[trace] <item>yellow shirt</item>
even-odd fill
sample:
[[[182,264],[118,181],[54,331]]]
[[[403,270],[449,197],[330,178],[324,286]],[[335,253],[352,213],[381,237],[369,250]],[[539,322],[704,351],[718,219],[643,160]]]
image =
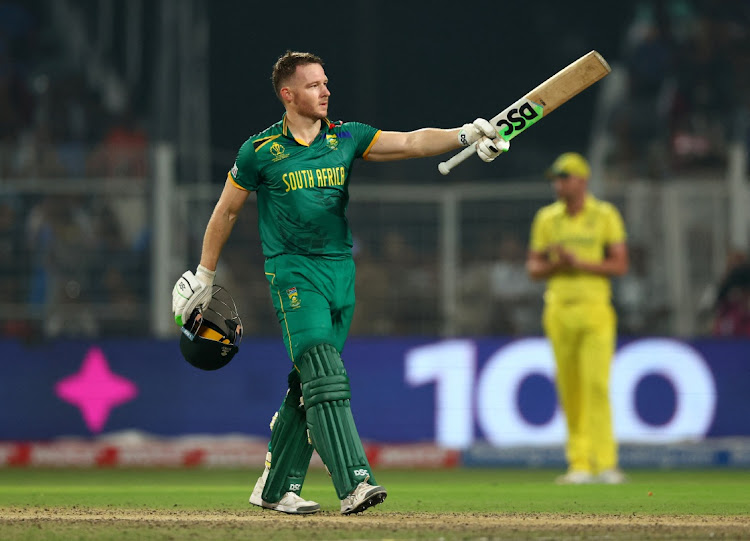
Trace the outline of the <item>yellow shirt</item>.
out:
[[[590,194],[586,196],[583,210],[572,217],[567,213],[565,203],[558,201],[542,208],[536,213],[532,226],[530,247],[532,251],[543,252],[557,244],[570,251],[581,261],[599,263],[604,259],[606,246],[626,241],[626,234],[622,218],[619,212],[612,204],[597,199]],[[609,302],[611,295],[610,278],[582,271],[557,272],[548,278],[545,301],[549,303],[592,302]]]

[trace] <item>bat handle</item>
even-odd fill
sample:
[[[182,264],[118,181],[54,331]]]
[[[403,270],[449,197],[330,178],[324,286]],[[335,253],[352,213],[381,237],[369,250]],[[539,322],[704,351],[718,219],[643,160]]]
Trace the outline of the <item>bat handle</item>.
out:
[[[447,175],[453,168],[461,163],[475,153],[475,146],[476,145],[472,144],[463,149],[462,151],[456,154],[446,161],[439,164],[438,167],[439,172],[443,175]]]

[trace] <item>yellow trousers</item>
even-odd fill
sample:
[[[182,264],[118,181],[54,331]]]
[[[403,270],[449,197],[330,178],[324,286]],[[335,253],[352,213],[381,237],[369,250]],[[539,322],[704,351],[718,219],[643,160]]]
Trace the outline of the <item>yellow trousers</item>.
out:
[[[558,395],[567,422],[568,436],[566,455],[569,469],[596,473],[618,466],[617,445],[613,434],[611,408],[609,398],[609,375],[616,342],[616,314],[610,303],[550,303],[545,306],[543,317],[544,330],[552,346],[557,366],[556,382]]]

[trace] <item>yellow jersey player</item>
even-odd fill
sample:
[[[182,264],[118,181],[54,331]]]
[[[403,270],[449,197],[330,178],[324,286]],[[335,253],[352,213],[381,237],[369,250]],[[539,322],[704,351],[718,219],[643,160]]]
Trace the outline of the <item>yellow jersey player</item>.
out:
[[[620,214],[614,206],[593,196],[588,190],[590,167],[585,158],[577,153],[568,152],[559,156],[548,170],[558,201],[539,209],[533,221],[526,266],[529,274],[533,279],[546,281],[543,327],[553,349],[556,365],[556,386],[560,402],[566,418],[568,433],[566,452],[568,472],[557,479],[562,484],[581,484],[597,482],[616,484],[624,481],[624,476],[618,467],[618,452],[613,432],[609,393],[609,375],[616,344],[616,315],[611,302],[611,277],[626,274],[628,266],[625,228]]]

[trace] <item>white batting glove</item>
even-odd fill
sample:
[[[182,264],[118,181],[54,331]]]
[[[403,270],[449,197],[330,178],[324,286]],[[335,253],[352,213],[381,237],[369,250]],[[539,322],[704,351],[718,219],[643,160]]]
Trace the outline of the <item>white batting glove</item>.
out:
[[[493,140],[488,137],[482,137],[476,145],[476,151],[478,156],[485,162],[491,162],[501,154],[509,150],[510,146],[510,142],[502,139],[498,137]]]
[[[172,309],[176,323],[181,326],[187,323],[193,311],[199,306],[204,310],[207,308],[212,296],[212,292],[215,274],[215,271],[211,271],[205,267],[199,265],[194,275],[191,271],[184,272],[173,288],[172,299]]]
[[[485,119],[478,118],[472,123],[468,123],[463,125],[458,134],[459,143],[463,146],[468,146],[476,142],[482,138],[487,137],[491,139],[497,138],[498,136],[497,132],[490,122]]]

